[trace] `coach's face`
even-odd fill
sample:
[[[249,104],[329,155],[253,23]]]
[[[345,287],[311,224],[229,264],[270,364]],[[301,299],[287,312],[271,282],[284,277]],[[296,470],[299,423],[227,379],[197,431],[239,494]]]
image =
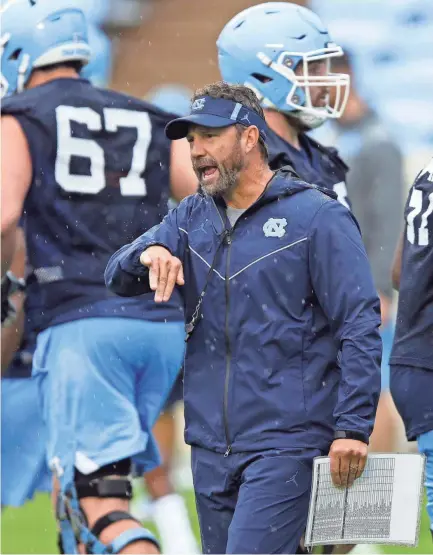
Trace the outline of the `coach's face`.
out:
[[[201,186],[206,193],[213,196],[228,194],[236,187],[239,175],[246,164],[245,153],[242,148],[242,134],[237,130],[235,125],[222,128],[213,128],[191,125],[187,138],[190,145],[192,164]]]

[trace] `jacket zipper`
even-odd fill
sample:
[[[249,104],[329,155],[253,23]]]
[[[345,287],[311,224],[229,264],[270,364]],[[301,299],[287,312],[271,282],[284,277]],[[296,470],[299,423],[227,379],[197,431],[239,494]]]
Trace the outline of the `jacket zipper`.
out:
[[[232,240],[231,236],[233,232],[233,227],[229,230],[227,230],[226,225],[215,203],[214,199],[212,199],[215,208],[227,233],[224,240],[228,247],[225,278],[226,298],[225,330],[226,348],[226,369],[224,386],[223,409],[223,421],[227,448],[223,456],[227,458],[231,451],[230,437],[228,423],[228,397],[231,360],[231,347],[229,333],[229,303],[230,299],[229,290],[229,277],[230,257]]]
[[[225,239],[228,248],[227,255],[225,279],[226,297],[225,331],[226,347],[226,368],[224,388],[223,411],[223,419],[227,448],[224,454],[224,457],[228,457],[231,452],[232,447],[230,441],[230,437],[228,423],[228,399],[231,363],[231,344],[229,334],[229,316],[230,300],[229,279],[230,259],[233,231],[239,220],[237,220],[230,230],[227,230],[226,225],[219,211],[214,199],[212,199],[215,208],[220,218],[224,228],[227,232]],[[275,176],[275,171],[261,196],[256,201],[253,206],[257,204],[264,194],[268,185]],[[250,210],[250,206],[246,211]]]
[[[231,450],[230,437],[228,425],[228,401],[229,385],[231,365],[231,344],[229,334],[229,316],[230,302],[229,279],[230,258],[232,241],[231,236],[233,229],[226,235],[226,241],[228,248],[226,266],[225,282],[226,292],[226,305],[225,324],[226,346],[226,368],[224,390],[223,413],[224,425],[227,447],[224,457],[226,457],[230,454]]]
[[[223,407],[223,422],[227,448],[224,454],[224,457],[228,457],[231,452],[230,435],[228,425],[228,397],[231,360],[231,347],[229,333],[229,277],[230,257],[232,240],[230,239],[233,232],[233,226],[229,231],[226,227],[226,223],[223,219],[213,198],[212,200],[215,209],[218,214],[226,232],[225,238],[224,240],[228,247],[225,278],[226,298],[225,330],[226,348],[226,369],[224,386]]]

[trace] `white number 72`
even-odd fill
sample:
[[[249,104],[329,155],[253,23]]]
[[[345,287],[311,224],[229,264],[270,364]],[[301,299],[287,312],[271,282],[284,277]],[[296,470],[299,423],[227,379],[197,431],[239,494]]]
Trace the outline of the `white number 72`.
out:
[[[62,105],[56,108],[57,130],[57,155],[55,167],[55,177],[58,184],[66,191],[71,193],[96,194],[103,190],[106,185],[105,172],[105,154],[101,146],[95,140],[73,137],[71,131],[71,121],[86,125],[90,131],[102,131],[102,118],[97,112],[87,107],[75,107]],[[142,112],[115,108],[104,108],[105,131],[116,132],[119,127],[137,128],[137,139],[133,147],[131,167],[127,175],[119,180],[121,194],[125,196],[146,196],[147,191],[145,180],[141,176],[145,168],[148,150],[151,140],[151,124],[149,116],[146,112]],[[90,159],[90,175],[74,175],[70,173],[70,162],[72,155]]]

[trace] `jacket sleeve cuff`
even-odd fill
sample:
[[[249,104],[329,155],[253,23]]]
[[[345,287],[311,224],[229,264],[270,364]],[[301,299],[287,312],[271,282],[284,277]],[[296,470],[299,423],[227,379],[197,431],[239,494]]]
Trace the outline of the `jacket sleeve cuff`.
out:
[[[334,433],[334,440],[341,439],[351,439],[360,441],[368,445],[369,443],[369,435],[363,432],[350,430],[336,430]]]
[[[123,271],[128,273],[134,276],[146,276],[148,273],[148,268],[142,265],[140,261],[140,257],[143,251],[152,246],[161,246],[170,251],[170,249],[165,245],[159,242],[141,242],[136,244],[132,250],[128,254],[128,255],[120,260],[120,267]]]

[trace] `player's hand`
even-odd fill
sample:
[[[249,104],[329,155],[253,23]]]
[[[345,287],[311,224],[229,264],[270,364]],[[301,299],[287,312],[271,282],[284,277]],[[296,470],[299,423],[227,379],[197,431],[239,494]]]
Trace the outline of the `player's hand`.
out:
[[[368,445],[361,441],[352,439],[338,439],[333,441],[329,453],[331,474],[334,485],[342,487],[350,487],[356,479],[360,477],[365,467],[367,457]]]
[[[150,287],[155,293],[154,301],[158,303],[167,302],[170,298],[175,285],[184,285],[184,279],[182,263],[179,259],[171,255],[169,251],[163,247],[155,245],[148,248],[140,254],[140,260],[141,264],[149,268],[149,283]]]

